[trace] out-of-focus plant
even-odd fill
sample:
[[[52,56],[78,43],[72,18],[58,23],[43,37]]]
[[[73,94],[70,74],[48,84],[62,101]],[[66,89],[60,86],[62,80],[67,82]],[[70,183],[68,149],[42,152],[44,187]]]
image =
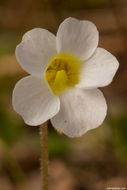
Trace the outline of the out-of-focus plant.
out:
[[[115,148],[115,154],[116,154],[118,159],[122,165],[125,171],[127,172],[127,158],[126,160],[127,156],[127,115],[125,114],[123,114],[112,118],[113,130],[114,135],[113,136],[113,140]]]

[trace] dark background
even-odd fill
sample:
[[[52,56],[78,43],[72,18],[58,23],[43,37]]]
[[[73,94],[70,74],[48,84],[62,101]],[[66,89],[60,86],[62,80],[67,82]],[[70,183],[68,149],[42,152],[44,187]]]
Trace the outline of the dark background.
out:
[[[60,135],[49,125],[49,154],[50,160],[49,164],[50,184],[50,190],[102,190],[111,187],[127,187],[127,0],[82,0],[38,0],[34,1],[30,0],[24,0],[20,1],[14,0],[5,0],[0,2],[0,190],[39,190],[41,182],[39,165],[40,159],[39,127],[34,127],[26,126],[20,116],[15,113],[12,107],[12,91],[17,81],[27,74],[21,69],[16,60],[14,54],[16,45],[20,42],[23,34],[32,28],[39,27],[47,29],[55,34],[60,23],[67,17],[73,17],[84,20],[89,20],[95,23],[100,33],[100,39],[99,46],[106,49],[116,56],[120,63],[119,69],[111,85],[102,89],[107,100],[108,106],[108,114],[102,126],[96,129],[90,131],[80,138],[70,139],[63,135]]]

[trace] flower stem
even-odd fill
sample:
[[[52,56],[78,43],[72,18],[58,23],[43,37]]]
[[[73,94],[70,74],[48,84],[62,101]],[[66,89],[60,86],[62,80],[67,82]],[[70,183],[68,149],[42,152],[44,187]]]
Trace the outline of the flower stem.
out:
[[[42,181],[42,190],[48,190],[48,122],[46,122],[40,126],[40,132],[41,148],[41,171],[42,179],[41,177]]]

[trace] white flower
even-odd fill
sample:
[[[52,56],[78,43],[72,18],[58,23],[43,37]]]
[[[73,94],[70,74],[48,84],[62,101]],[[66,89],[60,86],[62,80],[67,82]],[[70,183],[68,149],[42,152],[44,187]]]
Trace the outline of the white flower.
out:
[[[26,124],[35,126],[41,124],[50,119],[52,124],[56,129],[61,131],[69,137],[79,137],[89,130],[97,127],[102,124],[107,112],[107,107],[105,99],[101,91],[96,88],[108,85],[112,80],[118,68],[118,62],[114,56],[107,51],[101,48],[97,48],[98,44],[98,32],[96,26],[92,23],[88,21],[82,21],[72,18],[68,18],[63,21],[59,27],[56,37],[51,33],[44,29],[37,28],[27,32],[23,37],[22,41],[16,48],[16,57],[22,68],[31,75],[20,80],[16,85],[13,92],[13,106],[16,112],[22,116]]]

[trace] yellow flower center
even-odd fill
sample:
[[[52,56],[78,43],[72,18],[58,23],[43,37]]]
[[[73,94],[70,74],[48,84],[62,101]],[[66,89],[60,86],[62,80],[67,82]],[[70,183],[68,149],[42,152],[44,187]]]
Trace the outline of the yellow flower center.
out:
[[[65,90],[71,87],[73,87],[79,82],[79,78],[80,62],[77,58],[71,55],[65,54],[59,54],[54,57],[53,58],[49,64],[46,71],[46,75],[45,78],[48,83],[54,94],[58,95]]]

